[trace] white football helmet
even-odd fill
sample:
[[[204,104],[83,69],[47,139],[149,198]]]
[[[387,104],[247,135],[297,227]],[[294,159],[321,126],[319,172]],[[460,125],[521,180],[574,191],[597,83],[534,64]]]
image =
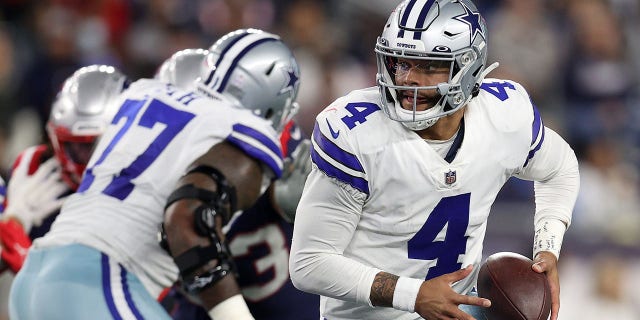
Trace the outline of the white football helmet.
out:
[[[171,57],[164,61],[156,73],[155,78],[175,85],[182,88],[187,89],[194,88],[195,80],[199,77],[204,59],[208,52],[206,49],[185,49],[174,53]]]
[[[47,132],[53,147],[55,155],[62,167],[62,178],[71,188],[76,189],[88,162],[98,137],[103,133],[114,117],[119,107],[115,102],[115,98],[128,86],[129,81],[125,75],[114,67],[105,65],[92,65],[79,69],[65,81],[61,89],[54,100],[47,125]]]
[[[200,91],[210,96],[221,94],[227,97],[239,107],[253,110],[255,114],[271,121],[275,129],[280,132],[284,124],[294,115],[298,108],[295,102],[298,93],[300,73],[298,64],[290,49],[276,35],[255,29],[242,29],[227,34],[210,47],[202,67],[198,87]]]
[[[377,82],[381,95],[383,109],[391,119],[401,122],[411,130],[423,130],[433,125],[440,118],[456,111],[463,106],[478,93],[479,87],[484,77],[494,66],[485,70],[487,55],[487,28],[484,20],[471,0],[405,0],[392,12],[375,47],[378,68]],[[399,58],[422,60],[449,64],[449,80],[432,86],[403,86],[395,84],[395,72]],[[416,111],[419,90],[436,90],[440,97],[433,107],[423,111]],[[398,90],[413,91],[414,97],[413,110],[403,109],[398,98]]]

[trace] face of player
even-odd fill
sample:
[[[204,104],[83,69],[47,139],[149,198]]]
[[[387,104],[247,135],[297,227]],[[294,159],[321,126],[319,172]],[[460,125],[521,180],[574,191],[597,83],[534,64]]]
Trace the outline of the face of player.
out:
[[[95,138],[93,138],[94,141],[76,142],[78,141],[65,141],[61,142],[62,151],[55,153],[63,166],[62,174],[63,178],[69,185],[73,189],[77,188],[87,164],[89,161],[95,145]]]
[[[440,61],[399,58],[395,65],[394,72],[394,78],[396,85],[403,86],[419,87],[426,86],[434,86],[440,83],[448,81],[450,70],[450,61]],[[414,90],[398,90],[398,98],[403,108],[409,110],[413,110],[414,99],[416,103],[416,111],[423,111],[432,107],[437,103],[441,96],[435,89],[418,90],[416,99]]]
[[[63,144],[65,153],[72,161],[78,165],[82,166],[86,166],[90,159],[94,146],[95,142],[67,142]]]

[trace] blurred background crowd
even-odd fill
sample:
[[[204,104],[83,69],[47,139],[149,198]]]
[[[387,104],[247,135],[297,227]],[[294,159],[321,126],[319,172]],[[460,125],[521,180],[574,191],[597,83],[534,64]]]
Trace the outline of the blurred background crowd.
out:
[[[576,151],[581,167],[581,190],[571,227],[565,237],[561,262],[562,300],[561,319],[640,319],[640,295],[636,288],[640,283],[640,34],[640,0],[474,0],[489,25],[489,62],[498,61],[501,66],[488,76],[516,80],[526,87],[548,126],[563,135]],[[52,100],[64,79],[81,66],[98,63],[117,66],[133,79],[153,76],[158,66],[173,53],[183,48],[207,48],[221,35],[241,27],[256,27],[279,34],[293,49],[301,65],[300,112],[297,119],[308,135],[312,130],[315,115],[336,98],[354,89],[375,85],[374,44],[388,15],[399,1],[389,0],[6,0],[0,2],[0,175],[6,178],[15,157],[24,148],[44,141],[44,127]],[[487,255],[499,251],[517,251],[530,257],[534,206],[532,183],[513,179],[503,190],[494,206],[485,242]]]

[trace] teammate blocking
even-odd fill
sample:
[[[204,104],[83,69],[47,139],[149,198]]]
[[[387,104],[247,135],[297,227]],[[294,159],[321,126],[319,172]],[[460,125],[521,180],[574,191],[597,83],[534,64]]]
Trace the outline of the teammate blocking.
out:
[[[295,209],[311,166],[309,144],[309,140],[303,137],[300,130],[293,120],[288,120],[280,134],[280,141],[284,158],[283,176],[272,183],[251,208],[246,210],[230,223],[225,234],[237,272],[239,285],[250,312],[255,318],[264,320],[273,319],[312,319],[318,317],[318,296],[303,292],[294,287],[289,277],[288,267],[289,249],[293,228],[292,223],[295,217]],[[185,49],[175,53],[161,65],[155,77],[165,82],[189,88],[200,75],[199,68],[209,51],[201,49]],[[179,290],[172,290],[163,301],[163,305],[171,311],[172,318],[176,320],[210,319],[205,310],[186,299]],[[289,114],[289,119],[297,111],[293,110]],[[260,77],[255,73],[252,77]]]
[[[233,278],[233,268],[228,262],[221,228],[235,210],[246,209],[254,203],[268,182],[282,174],[282,156],[274,127],[280,127],[294,100],[298,84],[298,67],[293,55],[277,36],[257,30],[239,30],[220,40],[208,58],[196,90],[186,90],[151,79],[142,79],[133,83],[118,99],[120,109],[95,149],[77,193],[68,198],[50,232],[36,242],[12,288],[10,306],[12,319],[50,318],[80,319],[90,314],[100,317],[169,319],[168,315],[156,301],[158,294],[179,278],[185,289],[201,302],[213,318],[251,319],[247,310],[235,307],[241,296]],[[157,230],[162,223],[168,251],[157,244]],[[260,72],[263,77],[252,82],[247,76],[250,71]]]

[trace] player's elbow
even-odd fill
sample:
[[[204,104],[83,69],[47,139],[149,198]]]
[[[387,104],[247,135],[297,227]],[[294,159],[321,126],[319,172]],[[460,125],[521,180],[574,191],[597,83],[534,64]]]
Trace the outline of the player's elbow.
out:
[[[298,289],[302,291],[306,291],[304,284],[304,275],[305,273],[303,268],[298,260],[300,255],[296,254],[292,250],[289,260],[289,271],[291,280],[294,286]]]
[[[317,287],[314,285],[315,281],[307,274],[303,271],[299,270],[295,272],[291,272],[290,277],[294,287],[301,291],[313,294],[320,294]]]
[[[292,249],[289,261],[289,265],[290,277],[293,284],[297,289],[305,292],[316,293],[317,290],[314,290],[313,268],[314,255],[302,253],[299,251],[293,251],[293,247]]]
[[[296,288],[301,291],[308,292],[308,288],[304,286],[304,281],[300,275],[299,271],[298,273],[296,273],[292,272],[290,275],[292,283],[294,286]]]

